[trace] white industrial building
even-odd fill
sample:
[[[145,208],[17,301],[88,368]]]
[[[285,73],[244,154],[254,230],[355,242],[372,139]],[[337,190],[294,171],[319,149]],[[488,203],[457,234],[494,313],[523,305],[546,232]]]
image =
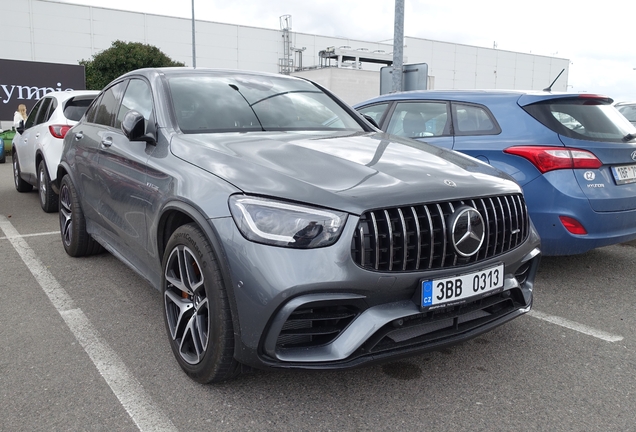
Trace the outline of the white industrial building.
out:
[[[114,40],[145,43],[156,46],[173,59],[192,66],[192,22],[188,19],[42,0],[0,0],[0,9],[4,18],[0,34],[0,59],[73,64],[109,48]],[[338,62],[338,58],[327,59],[324,54],[333,50],[361,56],[392,59],[392,44],[321,36],[294,31],[290,27],[290,17],[281,17],[280,30],[268,29],[196,20],[196,66],[285,73],[307,76],[329,88],[349,103],[355,103],[379,94],[379,63],[351,60]],[[443,89],[479,88],[520,89],[541,89],[547,87],[560,72],[566,69],[552,89],[563,91],[567,89],[569,60],[417,38],[404,36],[404,63],[426,63],[428,67],[428,88]],[[0,73],[0,85],[12,84],[3,82]]]

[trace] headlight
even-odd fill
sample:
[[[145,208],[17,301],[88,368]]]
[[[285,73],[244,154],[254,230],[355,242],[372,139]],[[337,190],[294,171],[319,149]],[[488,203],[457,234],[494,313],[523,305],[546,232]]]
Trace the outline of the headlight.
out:
[[[347,219],[347,213],[291,204],[262,198],[238,196],[231,196],[229,202],[230,210],[237,225],[242,234],[249,240],[272,245],[296,248],[312,248],[328,246],[336,242]]]

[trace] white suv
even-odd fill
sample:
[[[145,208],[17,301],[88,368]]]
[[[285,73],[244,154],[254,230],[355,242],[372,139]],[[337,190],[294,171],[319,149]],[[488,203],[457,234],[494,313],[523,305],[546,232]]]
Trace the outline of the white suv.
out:
[[[94,91],[81,90],[49,93],[38,101],[31,111],[25,123],[24,128],[19,128],[12,142],[12,156],[15,187],[18,192],[30,192],[35,185],[38,189],[42,208],[45,212],[54,212],[58,210],[58,201],[57,196],[51,187],[51,181],[55,181],[57,168],[63,147],[63,139],[69,129],[77,123],[93,100],[100,92]]]

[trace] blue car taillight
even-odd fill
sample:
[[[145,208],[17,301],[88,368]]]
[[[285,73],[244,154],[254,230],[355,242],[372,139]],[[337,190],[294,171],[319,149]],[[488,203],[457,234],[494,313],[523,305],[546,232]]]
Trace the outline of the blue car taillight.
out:
[[[560,169],[596,169],[602,166],[602,162],[592,153],[586,150],[564,147],[534,146],[516,146],[505,149],[504,153],[520,156],[528,160],[542,173]]]

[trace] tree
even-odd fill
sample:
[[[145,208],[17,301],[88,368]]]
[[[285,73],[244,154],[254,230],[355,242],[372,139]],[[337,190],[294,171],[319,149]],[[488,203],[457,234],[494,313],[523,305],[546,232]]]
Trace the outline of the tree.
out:
[[[148,67],[158,67],[185,66],[184,63],[174,61],[156,47],[151,45],[134,42],[126,42],[119,40],[113,42],[111,47],[94,55],[91,60],[82,59],[79,64],[85,66],[86,84],[86,89],[96,90],[100,90],[113,80],[123,74],[136,69]]]

